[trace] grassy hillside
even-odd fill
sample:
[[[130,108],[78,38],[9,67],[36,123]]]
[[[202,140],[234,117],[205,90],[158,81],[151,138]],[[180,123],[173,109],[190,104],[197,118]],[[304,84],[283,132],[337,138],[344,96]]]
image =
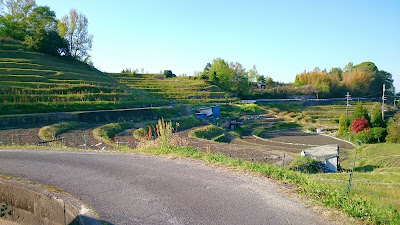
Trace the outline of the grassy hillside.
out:
[[[56,57],[39,53],[24,51],[21,45],[15,42],[3,44],[0,39],[0,114],[43,112],[107,109],[119,108],[150,103],[157,103],[159,99],[155,98],[143,91],[138,90],[134,90],[118,83],[113,77],[79,61],[65,59],[61,57]]]
[[[125,84],[133,89],[142,90],[156,97],[171,100],[176,100],[180,102],[206,102],[210,101],[215,102],[220,102],[229,100],[233,100],[229,95],[224,92],[218,87],[209,83],[209,82],[202,80],[197,80],[186,77],[164,78],[164,74],[110,74],[122,84]]]

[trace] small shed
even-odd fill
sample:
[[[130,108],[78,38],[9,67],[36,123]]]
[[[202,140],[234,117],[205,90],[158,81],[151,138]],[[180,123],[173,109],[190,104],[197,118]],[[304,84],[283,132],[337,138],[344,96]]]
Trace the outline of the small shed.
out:
[[[205,119],[206,118],[206,114],[202,113],[196,113],[196,116],[200,119]]]
[[[211,107],[213,114],[214,117],[219,117],[221,115],[221,111],[220,106],[215,106]]]
[[[204,114],[208,117],[213,115],[213,111],[212,108],[208,107],[210,108],[203,108],[199,109],[199,113]]]
[[[326,169],[330,172],[335,172],[338,170],[339,164],[339,146],[335,144],[331,145],[328,145],[312,147],[304,150],[301,153],[302,156],[305,156],[311,159],[315,159],[315,160],[324,164],[325,164]]]

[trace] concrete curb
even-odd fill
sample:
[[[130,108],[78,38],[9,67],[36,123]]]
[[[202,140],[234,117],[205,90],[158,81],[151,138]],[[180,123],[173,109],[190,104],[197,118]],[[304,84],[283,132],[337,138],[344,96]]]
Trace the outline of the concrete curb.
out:
[[[43,187],[14,180],[7,180],[0,178],[0,207],[5,204],[7,205],[6,215],[0,218],[0,224],[2,220],[10,221],[19,224],[58,224],[62,225],[69,224],[79,224],[86,225],[88,224],[101,225],[101,222],[97,218],[95,212],[88,207],[81,201],[69,195],[62,193],[57,193]],[[11,215],[7,214],[11,209]]]

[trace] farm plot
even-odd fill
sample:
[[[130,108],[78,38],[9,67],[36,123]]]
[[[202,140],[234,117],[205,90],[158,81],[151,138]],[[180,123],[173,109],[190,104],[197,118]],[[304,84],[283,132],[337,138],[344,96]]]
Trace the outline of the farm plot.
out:
[[[16,129],[0,130],[0,145],[5,145],[9,146],[14,145],[37,145],[41,141],[38,135],[38,132],[40,128],[18,128]]]
[[[352,149],[353,145],[341,140],[335,139],[331,137],[321,135],[313,133],[308,133],[304,132],[299,128],[293,128],[289,129],[275,130],[262,133],[260,136],[265,139],[272,142],[288,144],[289,143],[295,145],[303,145],[308,147],[311,146],[323,145],[334,144],[338,144],[340,148]]]
[[[245,160],[264,162],[271,164],[276,163],[281,165],[283,158],[283,152],[278,151],[270,150],[256,146],[235,144],[221,143],[216,142],[204,139],[196,138],[189,138],[190,145],[199,150],[204,152],[208,151],[212,153],[222,153],[228,156]],[[177,133],[183,138],[188,138],[188,133],[191,131],[189,130]],[[285,163],[293,160],[293,157],[289,156],[286,156]]]

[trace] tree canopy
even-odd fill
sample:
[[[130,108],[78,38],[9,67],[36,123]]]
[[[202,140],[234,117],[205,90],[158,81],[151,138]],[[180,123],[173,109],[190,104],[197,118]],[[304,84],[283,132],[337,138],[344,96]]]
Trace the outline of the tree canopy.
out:
[[[88,19],[82,14],[72,10],[69,15],[63,17],[60,22],[56,17],[56,13],[47,6],[37,6],[35,0],[0,0],[0,36],[4,37],[8,37],[21,42],[29,50],[55,55],[71,55],[75,58],[82,60],[89,58],[88,50],[90,50],[93,36],[88,34]]]
[[[71,9],[68,15],[63,16],[58,24],[58,28],[61,36],[67,40],[69,45],[69,51],[72,57],[83,60],[82,59],[88,55],[88,51],[91,50],[92,44],[93,35],[88,33],[88,20],[86,16],[82,13],[78,13],[75,9]]]
[[[380,96],[382,93],[382,84],[386,85],[387,92],[393,95],[393,82],[392,75],[386,71],[380,70],[377,67],[373,62],[364,62],[354,66],[351,62],[345,66],[343,70],[340,68],[332,68],[329,73],[325,70],[315,69],[310,72],[305,71],[297,75],[294,82],[294,86],[312,85],[317,88],[319,93],[329,97],[343,97],[345,91],[351,92],[353,96],[374,97]]]

